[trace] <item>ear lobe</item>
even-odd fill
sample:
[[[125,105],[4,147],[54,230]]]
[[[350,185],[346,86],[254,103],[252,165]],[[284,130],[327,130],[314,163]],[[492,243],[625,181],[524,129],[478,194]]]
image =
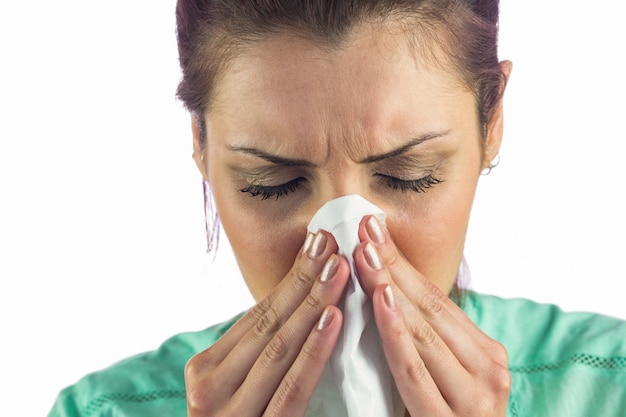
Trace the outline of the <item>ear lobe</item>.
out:
[[[204,148],[202,144],[206,138],[202,138],[203,130],[205,130],[200,127],[202,122],[197,115],[191,114],[191,125],[193,140],[193,154],[192,156],[196,164],[196,165],[205,181],[208,181],[207,168],[204,161]]]
[[[488,126],[487,135],[485,142],[484,151],[483,165],[482,169],[489,167],[491,163],[496,157],[498,155],[502,140],[503,134],[503,98],[505,89],[512,70],[512,65],[511,61],[502,61],[500,64],[501,71],[503,76],[500,86],[500,98],[495,108]]]

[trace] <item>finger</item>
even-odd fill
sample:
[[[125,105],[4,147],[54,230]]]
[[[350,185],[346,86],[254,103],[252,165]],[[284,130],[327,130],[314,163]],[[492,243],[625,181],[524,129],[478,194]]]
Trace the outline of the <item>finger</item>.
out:
[[[286,416],[290,417],[304,415],[309,402],[321,378],[326,364],[336,344],[342,323],[342,313],[336,306],[328,306],[324,311],[318,323],[312,331],[299,353],[297,358],[284,377],[267,407],[264,416]]]
[[[324,231],[320,231],[316,234],[308,233],[304,243],[295,260],[294,264],[286,276],[278,285],[271,294],[260,302],[245,315],[220,339],[227,352],[247,333],[256,326],[270,325],[272,309],[277,310],[284,306],[288,313],[292,312],[309,291],[315,279],[320,273],[329,256],[337,251],[337,245],[332,235]],[[285,321],[289,314],[281,318]]]
[[[465,330],[473,340],[474,340],[484,349],[490,352],[492,359],[498,363],[504,365],[508,365],[508,355],[506,350],[503,345],[498,342],[482,331],[467,315],[460,307],[447,297],[443,297],[442,300],[446,308]]]
[[[375,315],[379,331],[386,324],[378,322],[378,314],[385,311],[384,307],[376,303],[381,303],[385,299],[389,308],[389,300],[393,300],[394,309],[396,305],[394,291],[403,300],[402,307],[397,307],[402,313],[407,331],[412,340],[412,350],[418,352],[423,364],[431,376],[442,395],[447,400],[454,400],[458,395],[458,386],[465,386],[472,383],[471,377],[445,342],[422,316],[422,314],[412,303],[408,301],[400,288],[396,287],[391,279],[390,272],[378,257],[376,250],[370,243],[366,243],[364,249],[359,253],[368,258],[366,265],[359,270],[360,277],[366,281],[385,283],[378,286],[376,291],[380,292],[380,288],[386,288],[385,297],[373,298]],[[393,340],[394,335],[388,335]]]
[[[298,356],[308,336],[317,323],[325,306],[338,304],[349,276],[349,266],[346,259],[333,254],[329,259],[320,277],[307,297],[279,331],[268,342],[261,352],[257,353],[255,347],[251,344],[242,343],[235,348],[233,354],[226,358],[223,364],[225,370],[242,362],[240,358],[256,354],[257,358],[240,388],[234,397],[234,401],[252,409],[261,409],[265,407]]]
[[[369,249],[364,244],[369,242],[372,248],[376,250],[376,253],[391,272],[393,277],[400,276],[414,275],[416,271],[413,267],[404,257],[396,247],[387,230],[375,216],[366,216],[360,221],[358,232],[360,240],[363,245],[358,245],[353,254],[357,269],[364,264],[360,260],[371,261],[370,252],[364,252],[365,257],[360,257],[357,262],[357,252],[363,249]],[[371,297],[374,291],[381,283],[365,281],[361,283],[367,294]]]
[[[391,281],[393,292],[399,295],[398,310],[403,312],[406,325],[413,337],[414,342],[424,365],[445,398],[455,411],[470,410],[479,402],[488,408],[502,403],[501,399],[507,397],[510,384],[510,375],[507,369],[506,351],[503,346],[491,339],[473,324],[461,309],[417,271],[401,255],[386,231],[382,229],[383,237],[376,239],[377,243],[363,234],[363,227],[360,230],[361,238],[366,241],[357,248],[355,260],[361,281],[370,287],[378,283]],[[468,392],[459,392],[457,386],[467,386]],[[390,277],[375,271],[388,269]],[[367,226],[367,218],[362,226]],[[372,261],[378,255],[378,261]],[[380,265],[370,270],[373,265]]]
[[[362,246],[365,251],[364,256],[355,256],[355,262],[359,271],[367,268],[367,259],[372,257],[372,252],[377,253],[382,262],[389,270],[394,283],[410,301],[409,305],[417,306],[421,314],[450,347],[464,366],[474,369],[481,369],[490,362],[492,358],[485,358],[481,350],[493,351],[499,363],[507,363],[506,353],[502,346],[481,331],[454,302],[426,278],[416,270],[400,252],[388,232],[374,216],[366,216],[361,222],[359,229],[359,237],[371,246]],[[360,272],[360,276],[365,287],[371,291],[383,282],[373,280],[368,280],[366,275]],[[484,358],[484,362],[476,361],[477,357]],[[404,300],[400,299],[401,307],[405,306]]]
[[[375,318],[388,364],[397,388],[410,415],[429,416],[437,416],[450,415],[450,409],[420,354],[415,348],[413,336],[407,327],[401,309],[396,305],[391,285],[381,285],[374,291],[373,300]]]
[[[384,263],[385,263],[398,283],[399,287],[410,287],[414,280],[411,274],[404,273],[414,268],[397,248],[386,227],[374,216],[365,216],[361,221],[359,228],[359,236],[362,241],[367,241],[372,242]],[[475,336],[480,337],[485,337],[482,333],[459,307],[435,286],[420,274],[419,283],[423,285],[438,295],[444,305],[456,319],[476,332]]]
[[[308,237],[292,268],[285,278],[269,296],[252,309],[243,317],[211,347],[193,357],[186,366],[185,375],[192,391],[195,386],[212,385],[208,379],[218,377],[219,389],[232,394],[242,382],[259,354],[273,335],[305,298],[317,276],[321,273],[325,262],[332,253],[336,252],[337,246],[331,235],[321,230],[315,237]],[[257,339],[251,343],[255,350],[245,352],[234,348],[246,338],[245,343],[251,344],[250,339]],[[233,372],[224,367],[218,368],[228,356],[232,357],[230,363],[234,363]],[[198,397],[203,398],[204,394],[200,392]]]

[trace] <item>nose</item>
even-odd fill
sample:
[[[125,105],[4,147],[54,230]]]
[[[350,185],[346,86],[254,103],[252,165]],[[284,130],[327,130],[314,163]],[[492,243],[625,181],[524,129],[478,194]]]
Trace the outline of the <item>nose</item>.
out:
[[[349,195],[358,195],[375,205],[382,208],[386,203],[373,191],[371,174],[358,169],[345,169],[329,173],[318,179],[317,184],[314,185],[314,190],[308,203],[306,209],[306,217],[309,221],[321,207],[328,202],[337,198]]]

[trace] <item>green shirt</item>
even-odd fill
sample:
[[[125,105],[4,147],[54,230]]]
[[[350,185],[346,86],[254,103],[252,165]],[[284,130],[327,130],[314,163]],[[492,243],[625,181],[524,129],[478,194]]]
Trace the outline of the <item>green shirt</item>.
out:
[[[464,311],[484,332],[504,345],[509,353],[509,367],[513,380],[507,416],[552,417],[626,417],[626,321],[591,313],[564,313],[557,306],[541,304],[522,299],[505,299],[468,292],[463,304]],[[205,349],[221,337],[238,317],[227,322],[198,332],[180,334],[169,339],[157,350],[132,357],[103,370],[86,376],[60,393],[48,417],[110,417],[186,416],[185,390],[183,372],[186,362],[195,354]]]

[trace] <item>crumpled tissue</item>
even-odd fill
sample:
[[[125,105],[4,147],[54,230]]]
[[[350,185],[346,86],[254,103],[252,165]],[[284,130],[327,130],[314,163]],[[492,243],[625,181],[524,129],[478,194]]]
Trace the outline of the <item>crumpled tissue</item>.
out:
[[[326,230],[334,236],[339,248],[338,253],[349,260],[351,271],[351,276],[347,284],[343,298],[338,307],[343,311],[343,326],[336,346],[307,410],[306,417],[398,417],[404,415],[404,407],[391,376],[374,319],[371,302],[359,283],[352,255],[354,249],[359,243],[358,226],[364,216],[373,214],[385,225],[385,212],[359,195],[348,195],[327,202],[314,216],[307,227],[310,232],[315,233],[320,229]]]

